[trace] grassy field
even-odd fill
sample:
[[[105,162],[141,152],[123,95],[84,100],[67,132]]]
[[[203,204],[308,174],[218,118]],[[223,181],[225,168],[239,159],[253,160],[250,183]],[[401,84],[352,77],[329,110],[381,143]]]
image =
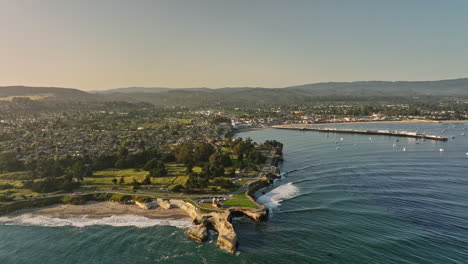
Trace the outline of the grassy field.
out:
[[[249,199],[244,193],[240,193],[242,194],[237,194],[231,199],[223,203],[223,205],[227,206],[236,207],[243,207],[254,208],[258,208],[256,204]]]
[[[187,119],[177,118],[173,118],[173,120],[179,122],[183,124],[190,124],[191,122],[191,120]]]
[[[22,189],[23,184],[22,182],[31,178],[29,174],[26,172],[9,172],[11,173],[6,173],[0,174],[0,186],[5,185],[12,185],[13,187],[14,188],[4,189],[0,189],[0,195],[4,195],[16,197],[18,196],[20,197],[24,196],[39,195],[39,193],[34,192],[28,189]]]
[[[110,169],[108,170],[98,171],[93,174],[93,177],[85,177],[85,188],[102,189],[117,189],[128,190],[132,188],[132,184],[134,179],[140,182],[144,180],[148,174],[148,171],[133,169]],[[169,188],[169,189],[179,184],[184,185],[188,178],[185,174],[186,167],[184,165],[175,163],[165,163],[166,167],[168,171],[168,175],[164,177],[151,178],[151,185],[147,185],[147,187]],[[124,184],[114,184],[111,180],[116,179],[119,181],[122,176],[125,182]]]

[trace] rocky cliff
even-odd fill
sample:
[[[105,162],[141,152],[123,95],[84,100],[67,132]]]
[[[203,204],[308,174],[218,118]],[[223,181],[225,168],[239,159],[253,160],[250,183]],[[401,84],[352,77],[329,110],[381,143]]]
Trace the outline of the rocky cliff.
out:
[[[218,233],[217,246],[231,253],[235,253],[238,246],[238,239],[231,221],[234,216],[246,215],[247,216],[255,221],[264,221],[268,216],[268,209],[264,206],[260,206],[259,209],[243,208],[231,208],[214,212],[207,212],[188,201],[172,199],[168,200],[157,199],[157,203],[163,208],[167,209],[177,207],[186,211],[190,218],[192,219],[193,225],[187,233],[190,239],[200,242],[205,241],[208,237],[208,230],[214,230]],[[147,206],[138,204],[142,208],[147,208]]]

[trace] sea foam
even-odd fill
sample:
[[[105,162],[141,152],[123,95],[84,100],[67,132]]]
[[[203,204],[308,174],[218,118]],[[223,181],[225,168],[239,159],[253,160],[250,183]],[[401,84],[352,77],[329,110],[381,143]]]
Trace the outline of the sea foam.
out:
[[[113,226],[119,227],[128,226],[132,226],[140,228],[145,228],[155,226],[174,226],[180,228],[187,228],[191,226],[191,222],[190,218],[174,219],[156,219],[135,215],[120,215],[98,218],[85,216],[63,217],[58,217],[27,214],[21,214],[23,215],[8,217],[0,217],[0,224],[11,225],[28,225],[39,226],[56,227],[65,226],[84,227],[96,225]]]
[[[299,188],[292,184],[293,183],[289,183],[280,186],[261,196],[257,199],[257,202],[263,204],[267,205],[270,208],[274,208],[280,206],[282,201],[290,199],[296,196],[299,192]]]

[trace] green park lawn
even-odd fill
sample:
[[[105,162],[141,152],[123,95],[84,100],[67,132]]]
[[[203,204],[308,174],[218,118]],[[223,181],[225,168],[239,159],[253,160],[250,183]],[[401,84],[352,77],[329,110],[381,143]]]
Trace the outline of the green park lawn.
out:
[[[100,189],[110,189],[115,188],[119,189],[130,190],[134,179],[140,182],[144,180],[148,174],[147,171],[135,169],[108,169],[94,172],[93,177],[85,177],[85,186],[89,188]],[[150,187],[171,188],[179,184],[184,185],[188,178],[185,174],[186,167],[184,165],[175,163],[166,163],[165,165],[168,171],[168,175],[163,177],[151,177],[151,185],[146,185]],[[114,184],[111,180],[116,179],[119,181],[122,176],[125,182],[124,184]]]
[[[223,203],[224,206],[239,207],[258,208],[256,204],[249,199],[244,193],[239,193],[241,194],[235,194],[233,198]]]
[[[22,196],[41,195],[28,189],[25,189],[21,188],[23,185],[22,181],[30,179],[30,175],[26,172],[9,172],[11,173],[6,173],[0,174],[0,186],[7,185],[11,185],[14,187],[12,188],[4,189],[0,189],[0,195],[14,196]]]

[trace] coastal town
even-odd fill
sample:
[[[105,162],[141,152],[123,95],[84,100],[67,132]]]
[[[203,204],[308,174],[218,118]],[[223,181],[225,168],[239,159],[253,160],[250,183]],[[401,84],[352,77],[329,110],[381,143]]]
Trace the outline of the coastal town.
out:
[[[159,107],[144,103],[110,102],[101,104],[81,103],[47,106],[26,98],[12,98],[12,101],[0,101],[1,114],[0,121],[0,212],[6,213],[26,207],[59,203],[78,205],[90,200],[110,201],[137,206],[146,210],[157,208],[180,208],[190,216],[195,224],[188,234],[195,241],[204,241],[207,237],[207,229],[214,228],[219,234],[218,245],[230,252],[236,252],[237,238],[229,219],[234,215],[246,215],[258,222],[266,219],[269,209],[255,201],[255,192],[269,185],[280,176],[278,165],[282,158],[282,144],[274,140],[257,143],[249,139],[235,138],[236,132],[248,129],[266,128],[301,129],[309,125],[363,122],[419,121],[439,122],[443,120],[464,119],[468,117],[466,105],[432,107],[430,111],[422,107],[415,108],[408,105],[389,105],[376,107],[359,105],[332,105],[244,108],[196,107]],[[350,134],[357,131],[342,131]],[[399,135],[392,131],[386,134]]]

